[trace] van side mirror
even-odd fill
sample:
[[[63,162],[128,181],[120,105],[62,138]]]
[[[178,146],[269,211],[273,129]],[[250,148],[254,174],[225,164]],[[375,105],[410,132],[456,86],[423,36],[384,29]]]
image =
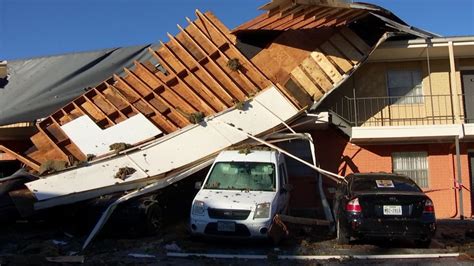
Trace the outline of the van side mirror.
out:
[[[196,183],[195,181],[195,189],[197,190],[201,189],[202,185],[202,182],[201,181],[197,181]]]

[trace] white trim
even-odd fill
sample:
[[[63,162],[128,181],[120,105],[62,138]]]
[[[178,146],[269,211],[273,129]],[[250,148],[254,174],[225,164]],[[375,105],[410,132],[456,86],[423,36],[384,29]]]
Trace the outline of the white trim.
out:
[[[326,260],[335,259],[339,260],[346,259],[364,259],[368,260],[373,259],[418,259],[441,258],[451,258],[458,257],[460,253],[434,253],[430,254],[394,254],[372,255],[277,255],[277,259],[302,260]],[[169,257],[178,257],[182,258],[191,257],[200,257],[220,259],[268,259],[268,255],[254,255],[232,254],[192,253],[186,253],[168,252],[166,255]]]

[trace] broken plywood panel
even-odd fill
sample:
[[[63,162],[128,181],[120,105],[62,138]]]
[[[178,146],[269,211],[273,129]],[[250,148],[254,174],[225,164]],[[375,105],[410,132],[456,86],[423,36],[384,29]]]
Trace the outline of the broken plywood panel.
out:
[[[97,156],[110,152],[109,145],[116,143],[127,143],[134,144],[154,137],[163,133],[151,123],[144,115],[140,113],[124,121],[104,130],[100,128],[87,116],[80,117],[60,127],[79,148],[84,154],[93,154]],[[132,129],[133,134],[129,134]]]
[[[324,73],[320,68],[316,62],[311,58],[313,57],[309,57],[303,61],[301,65],[301,66],[305,71],[318,86],[325,92],[332,88],[332,83],[330,80]]]
[[[343,78],[337,69],[320,50],[316,49],[310,54],[312,58],[316,61],[319,66],[332,81],[334,84]]]
[[[298,83],[301,87],[305,89],[308,93],[314,99],[321,97],[323,94],[313,81],[312,81],[301,67],[296,67],[291,73],[292,79]]]

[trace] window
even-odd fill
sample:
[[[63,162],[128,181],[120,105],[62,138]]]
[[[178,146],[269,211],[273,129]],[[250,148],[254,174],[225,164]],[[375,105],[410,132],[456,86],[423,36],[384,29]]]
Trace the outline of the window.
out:
[[[422,188],[428,188],[428,169],[427,152],[397,152],[392,154],[392,165],[394,173],[402,174],[408,176],[418,184]]]
[[[276,191],[275,180],[275,165],[271,163],[251,162],[217,162],[214,166],[204,187],[205,189],[226,190],[238,190],[261,191]]]
[[[395,104],[412,104],[423,103],[423,96],[421,75],[420,71],[416,70],[392,70],[387,73],[387,80],[388,93],[390,97],[390,103]]]

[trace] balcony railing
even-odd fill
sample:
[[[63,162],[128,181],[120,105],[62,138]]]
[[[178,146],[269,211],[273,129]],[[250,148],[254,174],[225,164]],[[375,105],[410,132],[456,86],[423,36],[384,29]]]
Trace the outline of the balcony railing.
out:
[[[458,95],[456,100],[453,95],[428,95],[426,96],[379,97],[352,98],[346,97],[340,97],[339,100],[326,107],[336,113],[353,126],[396,126],[419,125],[433,125],[463,123],[474,123],[474,113],[466,116],[464,110],[463,95]]]

